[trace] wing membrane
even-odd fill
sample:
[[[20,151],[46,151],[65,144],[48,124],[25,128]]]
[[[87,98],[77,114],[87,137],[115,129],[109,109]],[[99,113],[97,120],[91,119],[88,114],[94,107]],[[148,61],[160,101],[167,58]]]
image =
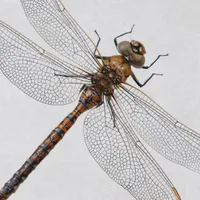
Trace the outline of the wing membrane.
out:
[[[100,107],[90,111],[85,120],[84,135],[85,141],[90,153],[101,167],[108,175],[125,189],[129,191],[137,200],[150,200],[154,199],[159,200],[181,200],[175,188],[161,169],[145,148],[131,129],[128,123],[124,120],[124,116],[120,115],[121,111],[116,103],[112,102],[111,106],[105,105],[106,103]]]
[[[95,49],[95,47],[92,41],[78,24],[68,12],[64,7],[60,0],[21,0],[26,15],[33,26],[40,35],[51,47],[64,56],[71,60],[78,65],[83,67],[90,72],[96,72],[98,68],[98,63],[97,59],[93,57],[93,53]]]
[[[33,98],[39,101],[47,104],[58,105],[67,104],[73,101],[77,98],[80,89],[83,83],[87,83],[87,73],[86,73],[77,67],[71,65],[58,59],[41,48],[16,31],[7,25],[0,21],[0,68],[7,78],[24,92]],[[57,76],[58,74],[68,76],[68,77],[61,76]]]
[[[175,119],[146,95],[140,91],[135,88],[128,86],[124,86],[124,87],[116,91],[116,97],[119,104],[123,106],[123,109],[130,120],[136,132],[141,135],[144,140],[158,152],[164,156],[168,159],[174,162],[182,165],[196,172],[200,173],[200,135],[194,131],[190,129]]]

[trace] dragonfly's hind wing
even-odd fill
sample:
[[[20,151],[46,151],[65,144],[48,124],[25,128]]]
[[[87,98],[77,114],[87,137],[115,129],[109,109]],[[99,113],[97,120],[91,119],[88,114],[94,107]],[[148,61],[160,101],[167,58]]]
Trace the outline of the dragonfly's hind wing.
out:
[[[41,48],[32,42],[24,36],[2,22],[0,22],[0,69],[8,79],[24,92],[33,98],[39,101],[47,104],[56,105],[60,105],[67,104],[73,101],[78,97],[79,91],[82,86],[82,84],[87,83],[87,73],[76,67],[68,63],[62,61],[45,51]],[[64,76],[60,76],[58,75],[66,75]]]
[[[80,66],[84,67],[87,71],[92,72],[96,72],[98,68],[100,63],[98,61],[93,55],[94,49],[95,51],[95,46],[93,42],[68,12],[63,5],[60,0],[21,0],[26,15],[33,26],[43,39],[54,49],[62,55]]]
[[[164,156],[168,159],[174,162],[182,165],[192,170],[200,173],[200,135],[194,131],[190,129],[175,119],[163,109],[159,106],[150,98],[138,89],[126,85],[116,91],[115,95],[117,100],[122,107],[135,130],[146,142],[158,152]]]
[[[175,188],[165,174],[145,148],[134,133],[130,126],[125,119],[118,105],[114,102],[110,102],[109,106],[105,100],[105,104],[89,112],[85,120],[84,127],[84,135],[85,141],[90,153],[105,172],[115,181],[134,196],[136,200],[181,200]]]

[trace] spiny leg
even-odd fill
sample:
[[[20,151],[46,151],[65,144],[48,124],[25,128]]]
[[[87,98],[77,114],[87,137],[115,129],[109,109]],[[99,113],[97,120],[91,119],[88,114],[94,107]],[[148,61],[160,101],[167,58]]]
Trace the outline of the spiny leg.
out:
[[[127,34],[131,34],[135,25],[133,25],[130,31],[129,31],[117,36],[117,37],[114,38],[114,41],[116,48],[118,45],[117,39]]]
[[[169,56],[169,54],[163,54],[165,55],[160,55],[148,66],[144,66],[141,68],[145,69],[148,69],[156,63],[159,59],[161,57]]]
[[[161,74],[153,73],[143,84],[141,83],[140,82],[137,78],[133,72],[132,73],[131,75],[134,80],[139,87],[142,87],[146,85],[153,77],[153,76],[158,75],[158,76],[162,76],[164,74]]]
[[[97,50],[100,42],[101,40],[101,39],[97,31],[95,29],[94,33],[95,32],[98,38],[97,45],[96,43],[95,49],[93,54],[95,58],[100,59],[104,59],[104,60],[108,57],[104,56],[96,55]]]
[[[94,33],[95,32],[98,38],[97,44],[96,44],[95,48],[94,53],[93,53],[95,57],[97,57],[96,52],[98,48],[99,44],[101,40],[101,39],[97,31],[95,29]]]
[[[109,107],[109,111],[113,121],[114,127],[112,128],[117,128],[116,123],[116,114],[114,109],[111,103],[111,99],[109,98],[107,98],[107,102]]]

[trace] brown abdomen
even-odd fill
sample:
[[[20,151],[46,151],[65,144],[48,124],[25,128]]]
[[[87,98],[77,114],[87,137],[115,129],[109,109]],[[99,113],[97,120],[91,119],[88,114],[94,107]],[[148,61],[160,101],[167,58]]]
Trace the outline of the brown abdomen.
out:
[[[0,200],[4,200],[9,198],[9,196],[15,192],[23,181],[28,177],[28,176],[39,164],[49,153],[64,136],[66,133],[72,126],[80,115],[81,114],[87,110],[96,106],[102,101],[102,96],[93,90],[92,88],[86,87],[82,93],[77,106],[72,112],[68,115],[64,119],[50,134],[41,144],[23,165],[13,176],[4,186],[0,191]]]

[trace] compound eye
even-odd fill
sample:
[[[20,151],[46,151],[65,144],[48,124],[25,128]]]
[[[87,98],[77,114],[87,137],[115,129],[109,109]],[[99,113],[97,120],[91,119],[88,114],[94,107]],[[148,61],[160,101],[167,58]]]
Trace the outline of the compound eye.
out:
[[[139,43],[138,42],[134,42],[133,45],[134,47],[138,47],[139,45]]]
[[[142,43],[141,45],[140,43],[139,48],[139,52],[144,55],[146,52],[145,48]]]
[[[133,52],[144,55],[146,52],[144,45],[140,42],[136,41],[131,41],[131,44]]]
[[[132,47],[132,49],[135,53],[139,53],[139,52],[138,48]]]

